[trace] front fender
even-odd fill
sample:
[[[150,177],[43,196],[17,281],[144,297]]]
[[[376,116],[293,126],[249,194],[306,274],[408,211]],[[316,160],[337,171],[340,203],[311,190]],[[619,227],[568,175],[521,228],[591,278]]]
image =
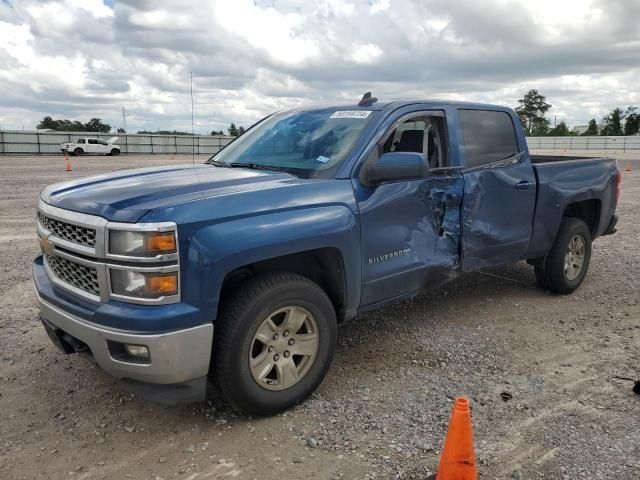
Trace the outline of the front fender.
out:
[[[351,210],[344,206],[331,205],[277,212],[229,220],[200,228],[191,235],[183,272],[183,294],[192,297],[197,293],[202,312],[214,320],[216,316],[222,284],[227,274],[241,267],[260,261],[300,252],[322,248],[333,247],[341,252],[344,263],[347,308],[356,308],[360,298],[360,249],[358,224]]]

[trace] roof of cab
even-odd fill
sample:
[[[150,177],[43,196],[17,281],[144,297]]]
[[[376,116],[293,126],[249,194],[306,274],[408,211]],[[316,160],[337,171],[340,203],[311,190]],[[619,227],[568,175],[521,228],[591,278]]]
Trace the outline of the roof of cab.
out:
[[[436,107],[453,106],[463,108],[488,109],[495,110],[510,110],[510,107],[503,106],[492,104],[487,104],[472,102],[455,101],[451,100],[423,99],[401,99],[403,100],[381,101],[377,101],[369,105],[361,106],[357,104],[310,105],[310,106],[301,108],[301,110],[324,108],[336,108],[348,110],[363,110],[382,111],[395,110],[402,107],[416,104],[427,105],[432,108]]]

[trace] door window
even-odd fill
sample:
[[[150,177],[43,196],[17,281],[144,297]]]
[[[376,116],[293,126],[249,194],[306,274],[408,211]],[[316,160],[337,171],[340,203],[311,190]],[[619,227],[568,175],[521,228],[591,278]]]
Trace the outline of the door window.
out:
[[[97,139],[88,139],[88,143],[91,144],[97,144],[99,143]]]
[[[466,154],[466,165],[469,169],[509,158],[518,153],[518,147],[515,129],[511,117],[505,112],[474,110],[459,110],[459,114]]]
[[[107,146],[108,146],[108,143],[106,141],[99,139],[97,141],[100,145]]]
[[[393,129],[385,136],[379,153],[396,152],[413,152],[422,153],[424,156],[429,168],[438,168],[447,166],[444,118],[440,116],[432,116],[421,114],[414,117],[410,118],[403,122]]]

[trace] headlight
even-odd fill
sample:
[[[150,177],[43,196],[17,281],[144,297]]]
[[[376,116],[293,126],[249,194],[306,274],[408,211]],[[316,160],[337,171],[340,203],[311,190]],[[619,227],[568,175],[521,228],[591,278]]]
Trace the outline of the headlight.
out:
[[[175,253],[177,250],[175,231],[163,232],[129,231],[123,230],[109,230],[109,253],[116,255],[146,257],[154,257],[158,255]]]
[[[111,289],[113,294],[136,298],[151,299],[176,295],[178,292],[178,272],[167,273],[151,272],[142,272],[126,270],[110,269],[111,285]]]

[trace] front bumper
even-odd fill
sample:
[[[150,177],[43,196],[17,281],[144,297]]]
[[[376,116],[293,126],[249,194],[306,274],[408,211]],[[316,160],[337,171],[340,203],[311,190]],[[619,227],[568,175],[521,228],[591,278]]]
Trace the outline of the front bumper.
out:
[[[70,346],[77,351],[88,350],[99,366],[122,383],[125,388],[148,398],[171,404],[204,399],[211,354],[213,337],[213,324],[209,323],[166,332],[138,332],[108,327],[91,322],[65,310],[44,298],[39,289],[45,286],[35,282],[37,297],[40,309],[40,315],[49,335],[57,346],[69,351]],[[149,353],[149,360],[144,363],[139,359],[125,358],[114,347],[123,344],[147,346]],[[62,338],[62,342],[55,341]]]

